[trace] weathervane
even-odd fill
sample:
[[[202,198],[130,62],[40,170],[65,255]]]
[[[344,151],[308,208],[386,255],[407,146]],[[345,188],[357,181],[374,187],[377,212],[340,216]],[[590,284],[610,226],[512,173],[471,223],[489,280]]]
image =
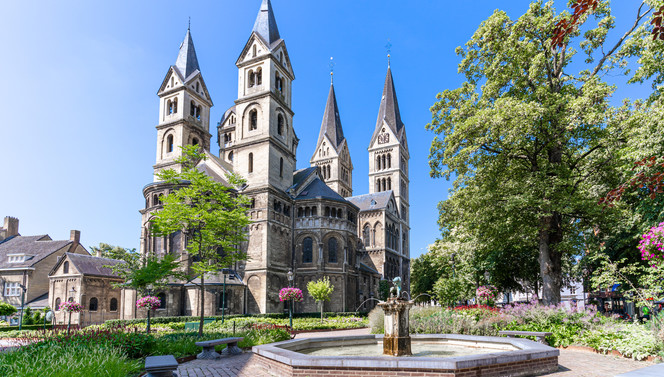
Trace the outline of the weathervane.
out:
[[[388,43],[385,46],[387,50],[388,66],[389,67],[390,67],[391,49],[392,45],[390,39],[388,39]]]
[[[334,72],[334,68],[335,64],[333,60],[333,57],[330,57],[330,61],[329,64],[331,79],[331,83],[333,83]]]

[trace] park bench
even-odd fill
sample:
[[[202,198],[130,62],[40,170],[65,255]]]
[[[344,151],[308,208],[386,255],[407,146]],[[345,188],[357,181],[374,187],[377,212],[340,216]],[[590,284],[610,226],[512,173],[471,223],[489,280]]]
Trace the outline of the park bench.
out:
[[[499,331],[499,335],[510,337],[521,336],[532,336],[536,337],[537,341],[538,342],[543,344],[548,345],[544,337],[552,335],[552,332],[545,332],[523,331]]]
[[[664,376],[664,363],[654,365],[638,369],[625,373],[615,376],[618,377],[647,377]]]
[[[177,377],[177,374],[173,372],[176,371],[178,367],[178,363],[173,355],[166,355],[162,356],[150,356],[146,358],[145,363],[146,377]]]
[[[227,338],[196,342],[195,345],[203,348],[203,351],[199,354],[197,356],[198,359],[216,359],[221,355],[215,351],[215,346],[222,344],[227,344],[227,347],[222,351],[222,355],[223,354],[233,355],[242,353],[241,349],[237,346],[238,342],[243,340],[243,337],[230,337],[232,338]]]

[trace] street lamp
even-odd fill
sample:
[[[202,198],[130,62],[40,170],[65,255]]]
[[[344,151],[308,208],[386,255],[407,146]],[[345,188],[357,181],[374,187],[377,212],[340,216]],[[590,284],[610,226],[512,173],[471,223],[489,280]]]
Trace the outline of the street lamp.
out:
[[[292,314],[293,310],[293,302],[291,298],[289,305],[289,321],[291,330],[292,332],[293,326],[293,318]],[[292,270],[293,269],[290,269],[287,274],[288,279],[289,283],[289,288],[293,287],[294,274]]]
[[[22,327],[22,321],[24,309],[24,304],[26,288],[23,284],[19,284],[19,288],[20,287],[22,291],[21,300],[21,311],[19,321],[19,331],[21,331]]]
[[[70,332],[71,322],[71,316],[72,312],[70,309],[68,312],[68,319],[67,334],[68,336]],[[71,295],[70,300],[67,301],[74,301],[74,296],[76,292],[75,288],[73,285],[71,289],[69,292]]]
[[[235,278],[235,271],[231,269],[227,268],[222,268],[222,272],[224,276],[223,288],[222,297],[222,324],[223,324],[225,320],[226,300],[226,279],[228,274],[228,280],[234,280]]]

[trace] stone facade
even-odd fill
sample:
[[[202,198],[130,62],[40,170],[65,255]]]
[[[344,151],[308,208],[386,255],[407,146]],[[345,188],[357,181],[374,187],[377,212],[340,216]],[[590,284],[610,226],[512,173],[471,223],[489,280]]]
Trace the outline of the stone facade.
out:
[[[189,29],[181,47],[176,64],[170,67],[158,93],[160,99],[159,122],[157,126],[157,157],[154,182],[144,187],[145,207],[142,211],[141,253],[172,253],[181,258],[183,269],[189,268],[189,258],[185,251],[185,237],[178,234],[164,238],[150,237],[149,221],[161,207],[160,197],[178,188],[158,181],[156,174],[163,168],[180,169],[173,161],[180,146],[199,144],[209,158],[198,166],[225,185],[225,173],[234,172],[248,180],[241,193],[253,200],[248,212],[252,222],[248,229],[248,240],[240,247],[248,256],[248,260],[230,267],[238,279],[225,289],[231,293],[230,306],[225,313],[260,313],[285,311],[286,307],[278,298],[278,290],[289,285],[288,272],[294,271],[294,285],[305,290],[308,282],[328,276],[335,288],[330,301],[325,303],[325,311],[354,311],[366,300],[378,295],[377,289],[380,278],[402,275],[408,283],[408,238],[401,242],[393,241],[394,235],[407,233],[408,224],[407,215],[400,215],[400,208],[407,210],[407,187],[394,195],[392,190],[372,190],[369,197],[391,195],[381,208],[362,208],[351,195],[353,167],[347,143],[344,137],[333,85],[330,89],[317,146],[308,168],[296,170],[296,152],[299,141],[293,125],[292,82],[295,78],[285,41],[280,37],[270,1],[263,0],[254,28],[236,63],[238,71],[237,98],[218,123],[219,156],[210,153],[209,112],[212,102],[204,84]],[[397,160],[408,160],[405,130],[399,118],[390,113],[399,112],[389,70],[389,103],[379,110],[380,128],[398,124],[389,144],[373,148],[372,159],[388,145]],[[159,315],[195,315],[200,312],[197,287],[185,282],[176,282],[168,289],[168,307]],[[207,288],[205,314],[219,314],[218,299],[223,276],[221,272],[205,279],[217,282]],[[372,245],[364,245],[361,235],[361,219],[375,215],[381,219]],[[143,316],[130,305],[136,298],[135,292],[124,291],[124,318]],[[297,312],[318,311],[316,303],[305,293],[305,301],[294,306]],[[191,110],[186,110],[191,97],[200,108],[200,117],[190,118]],[[389,171],[395,177],[407,178],[396,163]],[[365,303],[362,309],[370,309],[373,305]]]

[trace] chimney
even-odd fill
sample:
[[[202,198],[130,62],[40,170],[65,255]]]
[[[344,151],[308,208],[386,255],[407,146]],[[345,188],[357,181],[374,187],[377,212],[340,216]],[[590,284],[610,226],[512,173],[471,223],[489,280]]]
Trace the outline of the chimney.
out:
[[[18,235],[19,219],[14,217],[6,216],[4,219],[4,228],[3,226],[4,234],[4,238],[8,238],[12,236]]]
[[[70,235],[70,240],[74,242],[76,244],[80,243],[80,231],[78,230],[71,230]]]
[[[96,256],[100,258],[102,257],[102,252],[101,248],[97,248],[96,252]]]

